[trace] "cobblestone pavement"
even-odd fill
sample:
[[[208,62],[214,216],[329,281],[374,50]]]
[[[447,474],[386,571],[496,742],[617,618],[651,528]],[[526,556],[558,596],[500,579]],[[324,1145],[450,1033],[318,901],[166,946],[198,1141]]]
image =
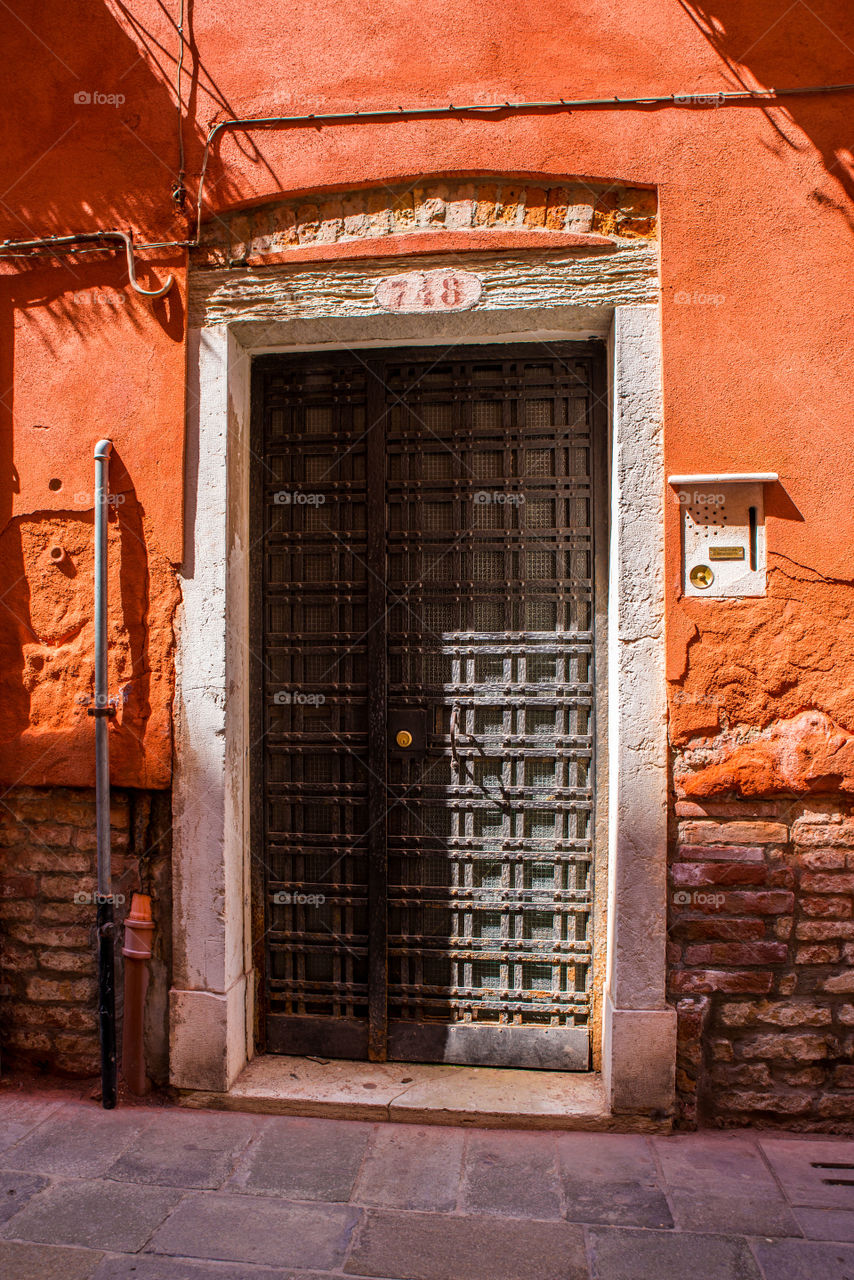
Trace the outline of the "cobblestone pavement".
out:
[[[66,1094],[0,1094],[0,1276],[8,1280],[322,1280],[349,1275],[389,1280],[854,1280],[854,1140],[752,1132],[691,1134],[670,1137],[482,1130],[251,1115],[128,1105],[111,1112]]]

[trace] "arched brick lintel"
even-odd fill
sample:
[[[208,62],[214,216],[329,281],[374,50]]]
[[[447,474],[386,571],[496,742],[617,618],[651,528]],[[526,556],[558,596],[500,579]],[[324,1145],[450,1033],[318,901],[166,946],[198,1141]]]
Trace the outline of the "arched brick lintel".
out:
[[[569,177],[561,180],[486,176],[455,178],[422,178],[403,184],[360,187],[344,191],[281,197],[255,204],[252,208],[220,213],[203,225],[201,246],[193,254],[196,267],[248,266],[431,253],[525,249],[598,250],[655,239],[657,231],[657,204],[654,190]]]

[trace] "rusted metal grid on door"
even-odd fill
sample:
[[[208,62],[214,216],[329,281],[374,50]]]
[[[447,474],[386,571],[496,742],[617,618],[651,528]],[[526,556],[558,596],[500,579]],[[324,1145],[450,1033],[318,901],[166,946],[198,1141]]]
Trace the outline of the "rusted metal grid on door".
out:
[[[389,899],[390,1007],[392,1038],[401,1057],[449,1043],[442,1023],[492,1029],[584,1027],[588,1019],[592,842],[592,662],[591,361],[539,351],[472,354],[464,360],[389,363],[386,367],[390,707],[428,706],[428,751],[421,759],[393,752],[390,763]],[[501,1038],[480,1034],[459,1037],[462,1058],[502,1061]]]
[[[255,388],[263,435],[259,491],[262,527],[262,567],[259,605],[263,630],[262,755],[257,767],[263,787],[261,831],[255,831],[264,872],[267,1030],[268,1047],[277,1048],[284,1021],[305,1027],[309,1038],[295,1046],[310,1051],[362,1054],[368,1007],[368,818],[367,665],[368,597],[366,509],[366,370],[357,361],[336,359],[314,363],[287,361],[257,362]],[[336,1043],[309,1037],[313,1024],[335,1020]]]

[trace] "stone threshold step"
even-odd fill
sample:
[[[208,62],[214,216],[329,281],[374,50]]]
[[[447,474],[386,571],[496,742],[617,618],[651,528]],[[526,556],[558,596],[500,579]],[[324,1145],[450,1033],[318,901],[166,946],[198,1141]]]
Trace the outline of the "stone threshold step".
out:
[[[179,1100],[182,1107],[357,1120],[469,1126],[487,1128],[554,1129],[599,1132],[670,1133],[672,1120],[637,1114],[615,1115],[608,1110],[602,1078],[596,1074],[400,1063],[376,1063],[271,1055],[254,1058],[227,1092],[181,1090]]]

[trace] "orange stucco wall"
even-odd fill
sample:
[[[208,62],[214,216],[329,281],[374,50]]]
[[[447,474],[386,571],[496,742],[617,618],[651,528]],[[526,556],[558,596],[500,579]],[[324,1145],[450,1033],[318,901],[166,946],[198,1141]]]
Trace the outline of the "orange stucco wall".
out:
[[[667,471],[777,471],[782,482],[768,493],[769,589],[767,599],[722,603],[680,600],[678,505],[667,503],[671,736],[682,748],[713,740],[685,790],[747,789],[762,769],[764,790],[815,788],[841,772],[854,781],[854,712],[846,692],[854,676],[850,596],[854,469],[849,350],[854,308],[854,163],[849,151],[852,95],[788,99],[781,107],[622,108],[336,126],[221,136],[212,155],[207,189],[211,210],[224,211],[290,193],[382,183],[419,173],[571,174],[656,187],[659,193]],[[169,784],[172,628],[181,553],[185,343],[185,255],[175,249],[140,253],[147,286],[173,271],[179,283],[162,302],[149,303],[130,291],[121,254],[88,254],[35,266],[0,265],[3,472],[0,559],[4,612],[0,642],[0,776],[4,782],[87,784],[92,779],[91,723],[78,696],[91,693],[91,524],[92,444],[111,435],[119,456],[112,613],[113,687],[123,689],[119,723],[112,725],[116,782],[127,786]],[[847,0],[788,6],[782,0],[616,3],[605,0],[481,1],[451,9],[439,0],[368,0],[358,7],[216,1],[187,8],[183,88],[188,190],[195,191],[207,129],[225,117],[480,101],[707,92],[749,86],[767,88],[854,80],[854,17]],[[193,219],[170,196],[177,170],[176,60],[178,0],[66,4],[12,0],[1,15],[6,82],[0,154],[0,239],[120,226],[149,241],[185,239]],[[766,732],[736,779],[727,765],[739,725]],[[53,540],[67,539],[65,569],[44,559]],[[81,92],[122,96],[119,105],[75,102]]]

